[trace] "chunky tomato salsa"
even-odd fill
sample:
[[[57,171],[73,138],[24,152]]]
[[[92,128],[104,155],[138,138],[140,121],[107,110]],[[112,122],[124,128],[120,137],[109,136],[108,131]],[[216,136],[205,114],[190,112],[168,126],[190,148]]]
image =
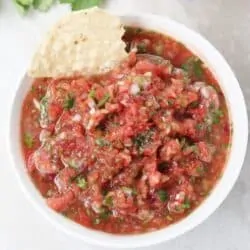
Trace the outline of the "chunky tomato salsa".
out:
[[[204,200],[216,183],[223,171],[230,146],[231,130],[228,112],[223,94],[216,80],[203,62],[193,54],[182,44],[164,35],[150,31],[128,27],[123,38],[130,52],[128,60],[108,74],[89,78],[83,77],[52,79],[35,79],[23,103],[21,123],[22,146],[28,173],[50,207],[56,211],[84,226],[115,234],[139,233],[158,229],[169,225],[187,216]]]

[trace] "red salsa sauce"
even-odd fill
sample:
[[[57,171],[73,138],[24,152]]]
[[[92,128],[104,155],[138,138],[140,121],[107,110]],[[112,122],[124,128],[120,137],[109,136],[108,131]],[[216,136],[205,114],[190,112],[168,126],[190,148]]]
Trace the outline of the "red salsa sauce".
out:
[[[150,31],[128,27],[123,38],[130,53],[128,60],[108,74],[89,78],[81,77],[54,79],[35,79],[22,107],[21,130],[23,152],[28,172],[36,186],[51,208],[76,222],[88,227],[116,234],[141,233],[165,227],[187,216],[202,202],[212,189],[223,172],[230,146],[231,129],[226,102],[218,83],[204,63],[187,49],[184,45],[164,35]]]

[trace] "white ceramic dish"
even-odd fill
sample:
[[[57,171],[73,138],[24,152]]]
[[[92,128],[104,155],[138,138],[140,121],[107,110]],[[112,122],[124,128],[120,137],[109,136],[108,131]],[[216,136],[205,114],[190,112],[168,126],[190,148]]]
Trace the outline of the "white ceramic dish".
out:
[[[143,28],[150,29],[164,33],[183,43],[206,63],[212,71],[220,84],[226,98],[229,109],[232,122],[233,133],[232,140],[232,147],[224,173],[222,177],[210,195],[194,212],[184,219],[177,223],[166,228],[157,231],[144,234],[121,236],[113,235],[89,229],[79,225],[67,219],[48,208],[45,202],[33,184],[26,172],[20,145],[20,116],[22,103],[27,92],[31,85],[31,80],[26,76],[21,80],[18,88],[15,94],[10,118],[9,133],[9,143],[14,169],[25,193],[38,210],[52,223],[67,234],[74,236],[92,244],[108,247],[127,248],[147,246],[169,240],[178,236],[192,229],[203,221],[216,210],[229,193],[238,177],[243,163],[247,146],[248,130],[248,122],[245,103],[239,84],[228,64],[219,52],[205,39],[197,33],[170,19],[148,14],[137,13],[133,14],[125,14],[113,13],[120,16],[124,24],[129,25],[135,25]]]

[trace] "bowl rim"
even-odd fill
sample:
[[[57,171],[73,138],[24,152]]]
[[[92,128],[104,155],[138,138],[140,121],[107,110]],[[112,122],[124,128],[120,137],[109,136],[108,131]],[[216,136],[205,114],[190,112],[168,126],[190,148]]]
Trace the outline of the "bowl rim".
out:
[[[26,74],[21,80],[14,93],[9,120],[7,144],[12,161],[13,170],[18,178],[21,188],[31,202],[37,209],[42,214],[57,228],[69,235],[73,236],[90,244],[105,247],[114,248],[132,248],[148,246],[160,243],[174,238],[181,235],[197,226],[211,215],[221,204],[227,196],[233,187],[240,173],[246,152],[248,137],[248,122],[246,106],[240,86],[233,72],[228,64],[221,54],[206,39],[196,32],[177,22],[169,18],[140,12],[129,13],[116,11],[108,11],[111,13],[121,17],[122,21],[129,25],[134,24],[166,34],[181,42],[204,61],[213,72],[223,90],[231,117],[233,131],[231,152],[229,154],[228,160],[223,175],[214,188],[210,195],[191,214],[180,221],[168,227],[152,232],[142,234],[130,235],[114,235],[86,228],[75,223],[67,219],[48,208],[40,194],[33,184],[25,170],[25,166],[22,155],[21,146],[16,142],[17,137],[20,142],[20,128],[15,124],[20,123],[21,108],[24,94],[28,91],[29,81]],[[226,83],[231,86],[229,88]]]

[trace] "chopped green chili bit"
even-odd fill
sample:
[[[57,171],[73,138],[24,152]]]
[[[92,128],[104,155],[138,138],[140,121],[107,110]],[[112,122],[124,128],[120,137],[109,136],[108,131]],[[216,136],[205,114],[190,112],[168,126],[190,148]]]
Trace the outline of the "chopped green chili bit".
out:
[[[76,185],[82,189],[86,189],[88,184],[87,183],[86,179],[82,176],[78,176],[76,179]]]
[[[26,132],[24,135],[24,140],[23,138],[25,146],[30,149],[32,148],[34,144],[34,140],[32,135],[30,133]]]
[[[187,59],[187,61],[183,64],[182,65],[182,69],[189,73],[191,73],[191,75],[193,75],[198,78],[201,78],[203,75],[202,61],[198,58],[194,56]]]
[[[168,197],[168,195],[166,191],[162,189],[161,189],[157,191],[157,194],[160,200],[163,202],[167,201]]]
[[[108,93],[106,93],[98,103],[97,106],[99,108],[103,107],[109,100],[110,98],[110,94]]]
[[[142,151],[143,151],[144,146],[148,144],[150,142],[153,135],[153,131],[151,130],[149,130],[143,133],[138,134],[133,140],[134,145],[136,146],[137,150]]]

